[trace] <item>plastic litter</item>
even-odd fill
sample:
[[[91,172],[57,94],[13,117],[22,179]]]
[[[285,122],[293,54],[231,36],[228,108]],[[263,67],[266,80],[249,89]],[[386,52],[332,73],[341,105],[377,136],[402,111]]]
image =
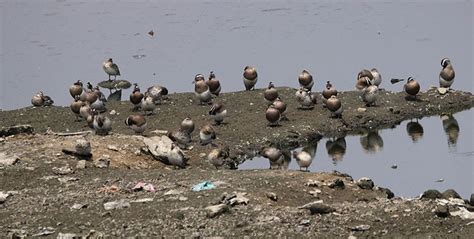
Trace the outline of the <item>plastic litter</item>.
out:
[[[215,186],[212,182],[208,181],[204,181],[204,182],[199,183],[195,185],[192,187],[192,191],[198,192],[198,191],[214,189],[215,187]]]

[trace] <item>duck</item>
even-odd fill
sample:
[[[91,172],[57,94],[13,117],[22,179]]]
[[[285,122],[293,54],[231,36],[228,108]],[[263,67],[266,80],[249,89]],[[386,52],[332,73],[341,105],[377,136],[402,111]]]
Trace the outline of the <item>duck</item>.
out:
[[[222,168],[225,164],[229,155],[229,149],[227,146],[223,149],[217,148],[211,150],[211,151],[207,156],[208,161],[210,161],[213,166],[217,169]]]
[[[216,134],[214,129],[211,125],[205,124],[207,125],[202,126],[200,130],[199,136],[201,145],[206,145],[212,143],[212,140],[216,139]]]
[[[221,86],[219,81],[216,77],[213,71],[211,71],[209,75],[209,77],[205,84],[207,84],[212,95],[218,96],[219,95],[221,90]]]
[[[146,95],[142,100],[140,105],[142,110],[143,110],[145,114],[149,115],[155,114],[154,113],[154,109],[155,111],[156,106],[153,99],[154,98],[149,95]],[[147,112],[151,112],[149,113],[147,114]]]
[[[88,116],[92,115],[92,109],[90,108],[90,104],[88,102],[84,102],[80,100],[78,100],[82,102],[81,106],[79,110],[79,114],[83,119],[87,120]]]
[[[279,110],[274,107],[276,106],[270,105],[267,109],[265,113],[267,121],[268,121],[268,126],[278,126],[281,118],[281,114]]]
[[[299,109],[313,109],[315,104],[317,103],[317,100],[313,93],[307,89],[303,87],[301,87],[296,93],[296,98],[300,105]]]
[[[109,133],[112,129],[112,124],[111,120],[107,117],[99,113],[97,110],[93,109],[92,108],[93,122],[93,128],[96,134],[99,135],[108,135]]]
[[[286,115],[287,108],[287,104],[280,99],[278,96],[272,104],[274,108],[278,109],[278,112],[279,110],[281,116],[281,120],[288,120],[288,119]]]
[[[373,68],[369,71],[371,72],[373,76],[373,80],[372,84],[378,87],[379,87],[382,81],[382,77],[378,70],[375,68]]]
[[[192,119],[188,116],[181,122],[181,126],[180,126],[183,130],[189,134],[192,134],[195,128],[195,125]]]
[[[105,96],[98,88],[93,91],[95,92],[91,93],[95,95],[98,96],[93,98],[97,99],[91,103],[90,106],[91,108],[96,110],[101,113],[107,111],[106,104],[105,105],[106,100]]]
[[[144,134],[142,133],[146,130],[147,124],[146,118],[142,115],[129,115],[125,120],[125,125],[132,129],[135,133],[136,134]]]
[[[220,125],[224,120],[224,119],[227,115],[227,111],[222,103],[218,102],[216,103],[214,103],[208,113],[209,113],[210,116],[214,121],[216,125]]]
[[[333,95],[337,96],[337,92],[338,93],[336,89],[330,82],[331,81],[327,81],[325,89],[322,92],[322,102],[324,107],[326,107],[327,100]]]
[[[309,171],[308,169],[311,164],[313,159],[309,153],[304,151],[296,152],[298,151],[293,151],[293,158],[295,158],[300,168],[300,171],[303,171],[302,168],[305,168],[304,172],[305,171]]]
[[[168,162],[172,165],[176,167],[183,168],[185,168],[186,164],[188,160],[185,156],[181,149],[174,143],[172,143],[169,151],[167,156]]]
[[[32,105],[38,107],[51,106],[54,102],[51,97],[44,95],[45,94],[41,91],[40,90],[37,94],[32,97],[31,101]]]
[[[109,79],[110,82],[111,80],[111,76],[114,76],[114,80],[116,80],[116,77],[119,76],[120,76],[120,71],[118,65],[113,62],[112,58],[110,58],[108,59],[102,63],[103,70],[104,70],[107,75],[108,73]]]
[[[356,85],[356,89],[358,90],[362,90],[369,86],[370,85],[372,85],[374,80],[374,76],[370,70],[364,69],[358,73]]]
[[[139,88],[137,83],[134,83],[134,88],[131,94],[130,95],[130,101],[134,106],[132,110],[135,111],[139,109],[140,107],[141,102],[144,97],[144,94],[140,92],[140,88]]]
[[[209,89],[209,87],[206,83],[203,75],[201,74],[197,74],[195,77],[194,82],[193,82],[195,85],[195,94],[199,101],[200,106],[201,105],[206,104],[210,104],[212,99],[212,95]]]
[[[81,101],[80,100],[80,95],[76,95],[75,98],[75,100],[71,103],[70,108],[72,112],[76,115],[76,121],[79,121],[81,116],[80,114],[80,110],[83,105],[85,105],[85,103]]]
[[[310,91],[311,91],[314,84],[313,78],[311,74],[306,70],[303,70],[300,74],[298,78],[299,83],[300,87],[302,87]]]
[[[375,85],[371,84],[362,91],[362,99],[367,107],[374,105],[375,107],[376,101],[378,98],[378,87]]]
[[[261,154],[263,157],[268,159],[270,163],[270,169],[279,169],[283,162],[284,158],[283,154],[281,150],[275,147],[263,147],[261,150]]]
[[[159,85],[154,85],[150,87],[149,87],[145,93],[144,96],[150,96],[155,104],[161,104],[165,96],[168,95],[168,90],[166,87]]]
[[[442,70],[440,72],[439,77],[439,81],[440,87],[446,88],[450,88],[454,81],[455,76],[455,72],[450,60],[447,58],[443,58],[441,61]]]
[[[188,145],[191,141],[191,135],[180,127],[178,129],[168,132],[167,136],[179,147],[183,149],[187,149]]]
[[[409,77],[404,85],[404,90],[408,96],[409,98],[413,98],[416,99],[416,97],[420,90],[420,85],[416,80],[411,77]]]
[[[73,84],[69,89],[70,94],[75,100],[75,98],[78,94],[80,96],[82,94],[83,90],[83,84],[81,80],[79,80]]]
[[[255,67],[251,66],[247,66],[244,68],[243,79],[244,85],[246,89],[246,91],[250,91],[250,90],[254,89],[258,79],[258,75]]]
[[[341,101],[334,95],[332,95],[327,101],[326,105],[327,107],[335,117],[340,117],[342,116],[343,108]]]
[[[267,88],[264,92],[264,98],[268,105],[272,104],[278,97],[278,92],[276,88],[275,87],[272,82],[270,82]]]
[[[417,120],[415,121],[411,121],[407,123],[406,128],[407,133],[415,144],[417,142],[423,137],[424,131],[423,127]]]

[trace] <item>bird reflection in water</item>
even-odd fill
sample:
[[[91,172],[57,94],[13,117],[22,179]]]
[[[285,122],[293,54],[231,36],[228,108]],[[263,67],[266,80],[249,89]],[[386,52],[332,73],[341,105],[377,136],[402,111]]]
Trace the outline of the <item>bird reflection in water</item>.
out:
[[[340,138],[336,138],[328,139],[326,143],[326,149],[328,154],[332,159],[334,164],[337,164],[337,162],[342,161],[344,154],[345,156],[347,146],[346,143],[345,137],[338,137]]]
[[[360,137],[360,141],[361,145],[365,152],[370,153],[375,153],[380,152],[383,148],[384,145],[382,137],[379,135],[378,131],[369,131],[365,134]]]
[[[411,121],[407,123],[406,128],[408,134],[411,138],[413,142],[414,143],[418,142],[423,136],[424,132],[423,126],[417,120],[415,121]]]
[[[448,144],[449,148],[455,148],[456,146],[460,130],[459,125],[457,121],[452,114],[444,114],[440,116],[441,120],[442,120],[443,128],[448,138]]]

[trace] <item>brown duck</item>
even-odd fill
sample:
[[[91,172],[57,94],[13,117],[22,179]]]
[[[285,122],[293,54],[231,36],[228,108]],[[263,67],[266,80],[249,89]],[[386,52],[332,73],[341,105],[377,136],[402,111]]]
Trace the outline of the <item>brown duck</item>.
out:
[[[197,97],[199,101],[199,104],[208,104],[211,102],[212,98],[211,91],[210,93],[209,87],[206,83],[203,75],[201,74],[197,74],[195,77],[194,81],[195,87],[195,94]]]
[[[277,109],[272,105],[270,105],[267,109],[265,114],[266,116],[267,121],[269,126],[278,126],[280,121],[281,115],[280,111]]]
[[[273,103],[278,97],[278,92],[276,88],[274,86],[272,82],[270,82],[267,88],[264,92],[264,98],[268,105]]]
[[[304,88],[309,90],[310,92],[314,84],[313,78],[311,74],[306,70],[303,70],[300,74],[298,78],[298,79],[300,86],[300,87],[304,87]]]
[[[247,91],[254,89],[255,86],[257,82],[258,78],[257,72],[255,68],[251,66],[246,66],[244,69],[243,78],[244,84]]]
[[[140,92],[140,88],[139,88],[137,83],[134,83],[134,88],[131,94],[130,95],[130,101],[134,106],[133,110],[137,110],[140,106],[141,102],[144,97],[144,94]]]
[[[218,102],[216,103],[214,103],[209,111],[209,114],[211,118],[215,121],[216,125],[220,125],[224,120],[224,119],[227,115],[227,111],[222,103]]]
[[[218,96],[221,90],[221,86],[219,81],[216,77],[213,71],[211,71],[209,77],[207,82],[206,80],[206,83],[208,86],[211,93],[212,94],[216,96]]]
[[[335,87],[329,82],[331,81],[327,81],[325,89],[322,92],[322,101],[324,106],[325,106],[328,99],[333,95],[337,96],[337,91]]]
[[[343,107],[341,101],[334,95],[328,99],[326,104],[327,108],[331,111],[333,115],[337,117],[341,117],[343,111]]]
[[[216,139],[216,134],[214,128],[210,125],[203,125],[205,126],[201,127],[199,135],[201,145],[206,145],[213,142],[211,141],[215,139]]]
[[[444,68],[441,71],[439,75],[439,81],[440,87],[446,88],[450,88],[454,81],[455,75],[455,73],[452,65],[449,59],[447,58],[443,58],[441,62],[441,66]]]
[[[69,89],[70,94],[75,100],[75,98],[78,94],[80,96],[82,94],[83,90],[83,85],[82,81],[79,80],[73,84]]]
[[[404,85],[404,91],[407,93],[408,97],[412,97],[412,98],[416,99],[416,95],[418,94],[420,90],[420,86],[418,82],[414,79],[411,77],[409,77]]]
[[[147,126],[147,122],[145,117],[142,115],[129,115],[125,120],[125,125],[132,129],[136,134],[142,134],[145,130]]]
[[[371,71],[367,70],[368,69],[363,69],[358,73],[356,85],[356,89],[361,90],[362,90],[369,86],[374,81],[374,77]]]

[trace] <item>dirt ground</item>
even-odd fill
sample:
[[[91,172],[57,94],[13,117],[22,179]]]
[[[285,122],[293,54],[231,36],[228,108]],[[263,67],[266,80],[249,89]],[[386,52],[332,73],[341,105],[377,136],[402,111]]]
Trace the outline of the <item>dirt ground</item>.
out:
[[[194,238],[215,236],[232,237],[338,237],[343,238],[354,237],[455,237],[468,238],[474,235],[474,222],[456,216],[440,217],[435,214],[443,200],[387,198],[387,190],[378,187],[363,189],[350,176],[339,173],[310,173],[288,170],[215,170],[205,158],[213,146],[199,146],[197,129],[193,134],[193,146],[184,153],[191,159],[186,169],[177,170],[156,160],[146,152],[141,136],[135,136],[123,121],[132,111],[130,102],[108,102],[106,115],[113,121],[112,134],[107,136],[85,135],[86,139],[91,142],[93,157],[83,165],[84,161],[62,153],[60,149],[73,147],[75,141],[83,136],[61,136],[53,133],[84,131],[89,130],[84,121],[78,122],[68,107],[25,108],[9,111],[0,111],[1,128],[27,123],[34,128],[35,133],[0,137],[0,153],[19,159],[12,165],[0,166],[0,195],[8,195],[0,205],[0,237],[41,235],[49,237],[70,236],[109,237],[127,236],[150,237],[190,237]],[[268,127],[265,117],[266,104],[263,99],[263,90],[226,93],[214,100],[224,103],[229,115],[221,126],[216,126],[218,147],[230,146],[230,158],[237,164],[256,155],[262,146],[294,147],[325,137],[358,133],[374,128],[387,128],[411,118],[453,113],[471,108],[474,104],[472,93],[454,90],[442,96],[434,89],[421,93],[416,101],[407,101],[404,94],[382,91],[375,107],[365,107],[355,91],[339,93],[345,111],[341,119],[330,118],[330,113],[319,102],[313,110],[298,110],[293,88],[277,88],[281,97],[288,105],[288,121],[282,121],[280,127]],[[193,93],[170,94],[168,99],[157,107],[155,115],[147,116],[148,126],[144,137],[156,135],[155,130],[170,130],[178,128],[181,121],[188,115],[193,119],[197,128],[211,121],[207,114],[211,106],[199,106]],[[330,209],[327,213],[312,213],[304,205],[319,200]],[[191,191],[191,186],[204,181],[212,181],[217,188],[198,192]],[[213,218],[206,207],[221,204],[224,211]],[[153,191],[131,189],[139,182],[150,183],[155,187]],[[448,205],[449,212],[456,212],[461,207],[472,211],[472,205]],[[110,167],[100,168],[96,166],[104,158],[110,160]],[[117,202],[121,208],[107,210],[105,206],[109,202]],[[228,198],[238,198],[237,203],[230,203]]]

